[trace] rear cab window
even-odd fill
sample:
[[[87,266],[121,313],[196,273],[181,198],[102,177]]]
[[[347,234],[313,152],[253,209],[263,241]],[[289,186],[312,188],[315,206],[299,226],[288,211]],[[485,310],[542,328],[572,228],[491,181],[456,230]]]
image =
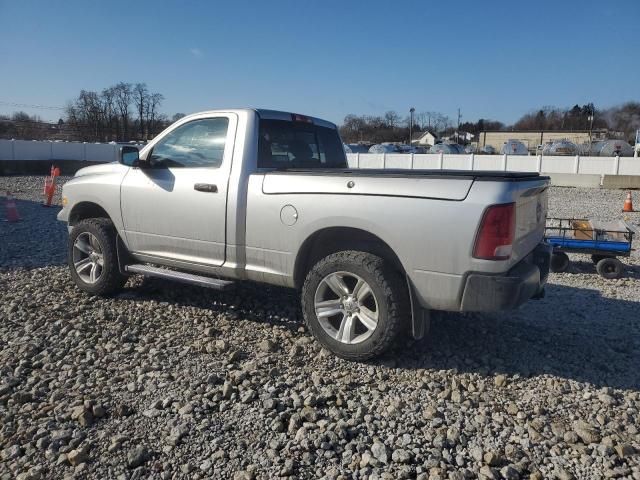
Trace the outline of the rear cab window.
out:
[[[293,169],[316,169],[347,168],[347,162],[341,140],[336,129],[313,124],[306,116],[303,121],[264,119],[260,119],[259,141],[258,168]]]

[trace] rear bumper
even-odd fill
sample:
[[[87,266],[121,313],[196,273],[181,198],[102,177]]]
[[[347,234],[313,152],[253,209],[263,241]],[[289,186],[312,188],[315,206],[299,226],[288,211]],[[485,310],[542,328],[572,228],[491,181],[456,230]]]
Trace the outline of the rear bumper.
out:
[[[543,294],[545,284],[548,277],[552,247],[548,244],[543,242],[538,245],[529,255],[506,273],[496,275],[477,273],[472,273],[467,276],[461,303],[461,311],[474,311],[487,312],[514,309],[534,297],[540,298]]]

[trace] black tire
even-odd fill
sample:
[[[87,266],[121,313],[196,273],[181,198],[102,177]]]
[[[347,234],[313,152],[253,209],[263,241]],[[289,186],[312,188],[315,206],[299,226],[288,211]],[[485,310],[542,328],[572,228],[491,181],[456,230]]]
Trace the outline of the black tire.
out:
[[[593,254],[595,255],[591,255],[592,262],[596,265],[598,264],[600,260],[607,258],[612,258],[603,255],[599,255]]]
[[[606,279],[616,279],[622,277],[624,270],[624,266],[621,261],[616,258],[608,257],[600,260],[596,265],[596,269],[599,275]]]
[[[552,254],[550,268],[552,272],[556,273],[560,273],[565,272],[568,270],[570,264],[570,260],[567,254],[563,252],[555,252]]]
[[[402,328],[410,317],[410,306],[407,285],[401,274],[383,259],[370,253],[357,251],[342,251],[327,256],[314,265],[307,275],[302,290],[301,300],[303,313],[307,327],[322,345],[339,357],[350,360],[363,361],[380,355],[392,346]],[[375,327],[369,337],[359,343],[351,344],[341,342],[332,337],[322,326],[316,314],[315,303],[316,293],[321,283],[326,277],[335,272],[345,272],[357,275],[368,284],[375,299],[378,319]]]
[[[127,280],[127,276],[120,274],[116,246],[117,232],[112,222],[106,218],[94,218],[84,220],[75,225],[70,233],[68,247],[68,262],[72,279],[81,290],[94,295],[107,296],[116,292],[122,288]],[[87,232],[91,234],[98,240],[101,249],[103,264],[100,276],[95,283],[88,283],[81,278],[74,265],[74,244],[78,236]]]

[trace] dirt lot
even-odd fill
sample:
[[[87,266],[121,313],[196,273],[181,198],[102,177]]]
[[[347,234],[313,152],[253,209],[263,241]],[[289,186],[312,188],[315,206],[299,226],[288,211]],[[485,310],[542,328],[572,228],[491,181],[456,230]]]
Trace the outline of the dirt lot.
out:
[[[93,298],[76,290],[64,265],[66,228],[54,219],[58,208],[41,208],[42,177],[0,177],[0,191],[10,190],[16,193],[22,223],[0,225],[0,479],[61,478],[351,478],[506,478],[640,478],[640,264],[637,251],[628,262],[625,278],[607,281],[597,276],[589,258],[575,256],[570,273],[552,274],[545,299],[531,302],[514,312],[491,315],[448,314],[433,322],[429,338],[419,342],[404,339],[392,353],[372,363],[350,363],[336,358],[319,348],[303,327],[295,292],[257,284],[241,284],[226,294],[153,280],[131,279],[124,292],[112,299]],[[549,215],[621,219],[623,191],[552,188]],[[630,219],[640,224],[640,213]]]

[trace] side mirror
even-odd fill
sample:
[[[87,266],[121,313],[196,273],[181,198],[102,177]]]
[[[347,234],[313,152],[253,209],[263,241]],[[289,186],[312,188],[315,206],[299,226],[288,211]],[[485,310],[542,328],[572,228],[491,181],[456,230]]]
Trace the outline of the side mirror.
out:
[[[119,162],[124,165],[132,167],[137,167],[141,164],[139,156],[139,151],[136,147],[132,146],[122,146],[120,150]]]

